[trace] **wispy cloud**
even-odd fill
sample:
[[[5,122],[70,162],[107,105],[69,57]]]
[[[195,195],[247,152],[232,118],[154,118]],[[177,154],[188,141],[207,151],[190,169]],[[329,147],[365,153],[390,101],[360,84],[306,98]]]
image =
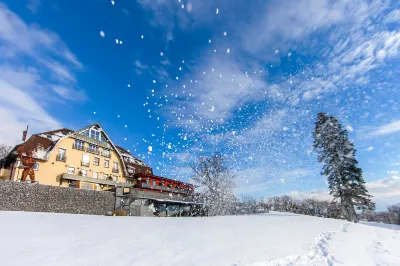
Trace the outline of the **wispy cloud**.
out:
[[[15,144],[21,142],[21,135],[27,124],[30,125],[30,132],[38,132],[44,130],[49,130],[61,127],[61,123],[52,117],[27,93],[0,79],[0,95],[6,95],[6,97],[0,97],[0,115],[5,126],[2,126],[0,130],[0,138],[2,142],[9,144]]]
[[[187,123],[196,125],[210,123],[221,123],[228,119],[232,113],[239,105],[254,99],[259,96],[260,90],[266,87],[266,83],[257,76],[252,73],[248,73],[240,68],[240,65],[227,55],[223,56],[211,56],[199,66],[194,69],[192,75],[184,77],[183,81],[173,88],[173,92],[177,96],[171,100],[170,114],[169,115],[171,121],[184,125]]]
[[[400,120],[397,120],[392,122],[378,127],[374,129],[366,135],[373,137],[376,136],[380,136],[384,135],[391,134],[398,132],[400,132]]]
[[[4,141],[13,144],[18,142],[21,130],[29,123],[32,132],[56,128],[61,124],[49,114],[45,110],[41,105],[49,105],[71,100],[76,101],[82,101],[86,99],[86,94],[78,85],[75,73],[84,69],[84,67],[57,34],[42,28],[34,24],[27,24],[4,4],[0,3],[0,49],[3,59],[0,65],[0,85],[1,94],[6,96],[0,99],[2,117],[8,121],[8,126],[0,131],[0,138]],[[35,5],[39,2],[31,2]]]
[[[37,13],[38,10],[41,5],[41,1],[39,0],[29,0],[26,6],[33,14]]]

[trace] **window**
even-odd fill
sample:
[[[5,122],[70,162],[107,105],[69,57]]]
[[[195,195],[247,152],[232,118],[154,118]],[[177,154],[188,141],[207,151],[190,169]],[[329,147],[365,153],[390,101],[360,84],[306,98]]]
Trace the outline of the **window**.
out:
[[[100,137],[100,132],[98,130],[92,129],[90,131],[90,137],[97,140],[101,140]]]
[[[98,172],[93,172],[92,175],[93,178],[98,178]]]
[[[35,163],[33,167],[33,170],[37,171],[39,168],[39,164],[37,163]]]
[[[112,168],[113,173],[118,173],[119,171],[118,166],[118,162],[113,162],[113,170]]]
[[[88,154],[83,154],[82,159],[82,165],[85,166],[89,166],[90,162],[90,158]]]
[[[78,140],[76,139],[74,144],[73,147],[74,149],[83,150],[84,150],[84,142],[80,140]]]
[[[99,147],[95,145],[91,144],[90,143],[87,151],[91,153],[98,154],[99,154]]]
[[[70,174],[74,175],[75,173],[75,168],[73,167],[68,167],[68,169],[67,173]]]
[[[109,168],[109,160],[104,160],[104,166],[105,168]]]
[[[93,164],[97,166],[99,166],[100,162],[100,158],[98,157],[94,157]]]
[[[61,161],[65,162],[66,160],[66,150],[62,148],[59,148],[58,151],[57,157],[57,161]]]
[[[83,177],[84,175],[86,178],[87,174],[87,170],[85,169],[81,169],[81,173]]]
[[[103,174],[103,178],[107,180],[109,175],[105,173]]]
[[[102,153],[102,156],[109,158],[111,157],[111,153],[110,150],[104,149],[103,148],[101,155]]]

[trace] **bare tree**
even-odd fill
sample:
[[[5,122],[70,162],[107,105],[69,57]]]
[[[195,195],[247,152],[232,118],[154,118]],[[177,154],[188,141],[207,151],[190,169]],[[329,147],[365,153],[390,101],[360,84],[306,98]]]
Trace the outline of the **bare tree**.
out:
[[[400,203],[398,203],[398,204],[390,206],[387,208],[389,213],[389,219],[391,223],[396,224],[400,224]]]
[[[0,160],[5,158],[11,151],[13,147],[2,143],[1,145],[0,143]]]
[[[203,200],[208,211],[209,215],[224,215],[231,214],[234,206],[235,198],[233,194],[233,190],[235,186],[235,181],[234,183],[235,176],[231,169],[226,166],[225,159],[222,155],[216,154],[209,157],[201,157],[198,162],[192,167],[194,174],[192,178],[200,187],[201,192],[200,193]]]

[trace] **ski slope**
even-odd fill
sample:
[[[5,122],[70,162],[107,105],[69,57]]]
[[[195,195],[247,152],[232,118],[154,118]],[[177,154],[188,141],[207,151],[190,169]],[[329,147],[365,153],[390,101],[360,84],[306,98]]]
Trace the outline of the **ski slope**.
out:
[[[258,266],[269,265],[400,265],[400,227],[384,228],[370,225],[349,223],[345,221],[274,212],[262,215],[189,218],[114,217],[22,212],[0,212],[0,265],[147,265],[254,265]]]

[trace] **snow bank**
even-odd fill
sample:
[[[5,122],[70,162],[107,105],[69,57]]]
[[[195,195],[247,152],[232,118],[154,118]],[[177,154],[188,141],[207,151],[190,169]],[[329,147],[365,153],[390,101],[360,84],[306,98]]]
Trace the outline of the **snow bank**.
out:
[[[257,265],[273,265],[279,260],[284,265],[303,257],[303,261],[323,263],[307,265],[327,265],[324,256],[329,253],[330,244],[335,250],[335,257],[345,262],[353,258],[340,249],[350,249],[359,241],[371,241],[380,235],[398,237],[398,231],[356,224],[348,224],[344,221],[304,216],[285,213],[272,213],[263,215],[190,218],[113,217],[21,212],[0,212],[0,236],[2,247],[0,251],[1,265],[177,265],[245,265],[257,263]],[[341,237],[350,238],[352,246],[340,244]],[[320,257],[316,260],[304,260],[310,253]],[[395,250],[389,249],[389,256],[394,259]],[[362,238],[358,234],[371,235],[372,238]],[[371,263],[380,256],[370,257]],[[353,255],[354,257],[362,256],[362,253]],[[368,252],[361,248],[359,252]],[[389,239],[383,238],[383,242]]]

